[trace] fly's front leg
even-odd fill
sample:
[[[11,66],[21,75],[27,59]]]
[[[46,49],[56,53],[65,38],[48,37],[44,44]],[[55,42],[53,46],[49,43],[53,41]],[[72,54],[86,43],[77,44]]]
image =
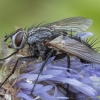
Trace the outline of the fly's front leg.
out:
[[[14,52],[10,55],[4,58],[0,59],[0,61],[2,61],[8,58],[9,58],[18,52],[18,50]]]
[[[65,58],[63,57],[67,57],[67,66],[66,67],[68,68],[67,71],[68,72],[70,73],[70,69],[69,71],[70,65],[70,57],[68,53],[63,53],[65,54],[60,54],[56,55],[55,60]],[[69,98],[70,100],[70,98],[69,85],[68,83],[67,88],[67,94]]]
[[[13,69],[12,70],[12,71],[7,77],[4,81],[4,82],[0,84],[0,88],[1,88],[3,84],[7,81],[12,74],[14,74],[15,71],[18,63],[20,61],[26,61],[35,60],[33,59],[37,57],[32,56],[28,56],[26,57],[22,57],[18,58]]]

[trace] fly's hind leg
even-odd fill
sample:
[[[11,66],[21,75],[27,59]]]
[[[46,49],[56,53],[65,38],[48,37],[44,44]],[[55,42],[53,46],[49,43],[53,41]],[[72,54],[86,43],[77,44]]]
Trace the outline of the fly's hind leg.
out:
[[[68,67],[67,72],[70,72],[69,67],[70,69],[70,57],[68,53],[63,53],[65,54],[60,54],[55,57],[55,60],[65,58],[63,57],[67,57],[67,69]],[[68,83],[67,88],[67,95],[69,98],[70,100],[70,98],[69,85]]]
[[[68,53],[66,53],[67,61],[67,66],[68,70],[66,71],[70,72],[69,67],[70,69],[70,57]]]
[[[67,68],[68,68],[67,70],[70,74],[70,69],[69,71],[70,65],[70,58],[69,54],[66,53],[67,61]],[[70,96],[69,87],[69,83],[67,86],[67,95],[69,98],[70,100]]]
[[[66,65],[67,69],[68,67],[67,72],[70,72],[69,67],[70,69],[70,57],[68,53],[62,53],[64,54],[60,54],[56,55],[56,56],[54,60],[63,59],[61,58],[67,57],[67,67]],[[67,96],[70,98],[69,85],[68,83],[67,88]]]

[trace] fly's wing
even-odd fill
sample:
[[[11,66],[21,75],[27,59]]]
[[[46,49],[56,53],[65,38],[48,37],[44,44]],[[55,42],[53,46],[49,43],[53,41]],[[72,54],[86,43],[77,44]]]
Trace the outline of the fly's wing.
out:
[[[52,23],[51,23],[46,26],[54,30],[62,30],[67,31],[80,32],[84,31],[89,27],[92,25],[92,20],[87,18],[81,17],[70,17],[72,18],[68,18]]]
[[[95,51],[87,46],[87,45],[75,39],[65,36],[62,35],[58,37],[49,42],[51,47],[58,49],[73,55],[83,59],[87,61],[88,61],[96,63],[100,63],[100,54]]]

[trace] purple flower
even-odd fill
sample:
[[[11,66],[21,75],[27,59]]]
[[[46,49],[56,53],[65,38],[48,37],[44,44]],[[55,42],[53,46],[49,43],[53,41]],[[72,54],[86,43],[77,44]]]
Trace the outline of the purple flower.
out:
[[[44,100],[53,99],[51,100],[55,99],[59,100],[61,99],[63,100],[69,98],[66,96],[67,94],[68,93],[64,91],[68,90],[67,89],[67,84],[69,84],[69,90],[74,94],[80,93],[89,97],[92,98],[96,97],[97,93],[97,92],[92,86],[92,84],[89,77],[91,76],[85,77],[80,73],[83,71],[84,71],[85,64],[86,65],[90,67],[90,64],[86,64],[82,63],[78,60],[71,60],[71,64],[70,73],[66,71],[67,69],[67,64],[65,58],[59,60],[53,61],[54,57],[51,57],[48,62],[45,67],[45,68],[42,73],[39,77],[38,82],[34,90],[33,95],[35,95],[37,99],[38,96]],[[31,72],[21,74],[18,78],[19,82],[18,80],[16,84],[14,85],[17,87],[21,87],[21,89],[19,93],[16,95],[19,97],[23,96],[21,94],[27,95],[21,98],[26,98],[26,96],[29,96],[31,99],[27,99],[27,100],[31,100],[33,98],[30,96],[29,95],[36,79],[38,74],[38,70],[36,70],[41,68],[39,67],[43,64],[41,63],[34,63],[29,65],[28,64],[28,68],[36,66],[38,68],[33,71],[29,71]],[[73,68],[78,64],[80,67],[76,69],[81,69],[81,71],[79,71]],[[64,93],[63,93],[59,88],[63,88],[62,89],[64,92]],[[87,81],[86,83],[82,80],[86,80]],[[26,70],[27,70],[27,67],[23,69]],[[60,62],[64,61],[63,62],[63,63]],[[75,62],[75,64],[73,63]],[[81,67],[80,65],[81,63]],[[82,67],[83,65],[83,69]],[[52,96],[51,94],[52,92]],[[59,92],[59,96],[58,94]],[[74,67],[73,65],[74,64]],[[56,92],[53,92],[54,91]],[[55,94],[57,95],[54,95]]]
[[[16,97],[20,98],[20,100],[65,100],[70,98],[70,100],[72,99],[73,100],[99,100],[100,90],[100,68],[100,64],[84,63],[81,62],[79,58],[73,56],[69,59],[71,60],[70,68],[67,68],[67,57],[61,59],[55,60],[54,61],[55,57],[56,56],[49,58],[48,62],[46,64],[44,69],[39,77],[38,82],[37,82],[33,92],[32,91],[33,96],[30,95],[32,89],[34,85],[34,83],[38,75],[40,69],[43,63],[43,61],[41,62],[36,62],[36,61],[26,64],[26,62],[24,62],[22,63],[26,66],[21,69],[19,68],[22,66],[21,62],[19,63],[17,67],[19,70],[16,77],[13,77],[16,81],[13,87],[14,87],[15,90],[19,89],[16,94]],[[88,32],[84,32],[76,35],[82,39],[83,39],[90,35],[92,35],[92,33]],[[16,57],[12,57],[7,64],[8,67],[14,63]],[[69,70],[70,72],[66,71]],[[21,54],[20,56],[22,56]],[[69,83],[69,87],[68,85]],[[11,83],[11,80],[10,81]]]

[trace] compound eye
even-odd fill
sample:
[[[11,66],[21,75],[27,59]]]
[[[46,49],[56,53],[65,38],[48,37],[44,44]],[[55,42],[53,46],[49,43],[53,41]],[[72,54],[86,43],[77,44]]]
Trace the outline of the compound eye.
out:
[[[21,44],[23,39],[24,33],[22,29],[19,29],[15,32],[19,32],[18,33],[15,38],[15,44],[18,48]]]

